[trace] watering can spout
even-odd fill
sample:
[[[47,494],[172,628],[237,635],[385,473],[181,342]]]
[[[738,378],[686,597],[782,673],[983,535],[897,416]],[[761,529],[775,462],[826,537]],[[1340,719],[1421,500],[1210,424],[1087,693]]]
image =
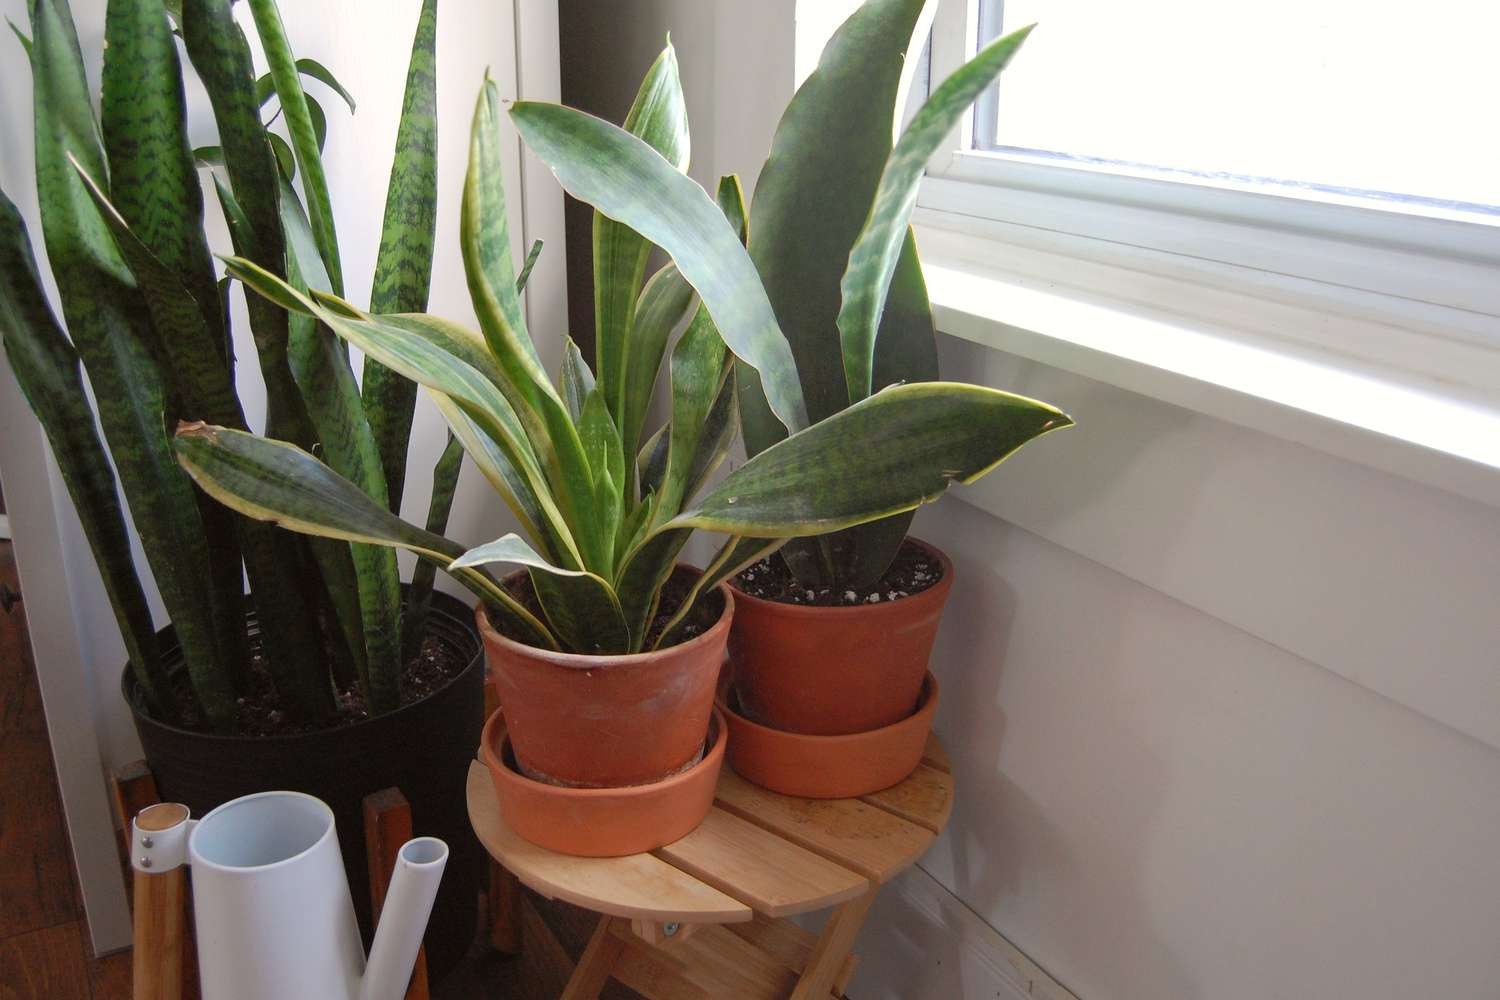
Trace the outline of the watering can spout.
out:
[[[359,1000],[403,1000],[449,852],[446,844],[438,838],[423,837],[408,841],[399,852],[359,991]]]

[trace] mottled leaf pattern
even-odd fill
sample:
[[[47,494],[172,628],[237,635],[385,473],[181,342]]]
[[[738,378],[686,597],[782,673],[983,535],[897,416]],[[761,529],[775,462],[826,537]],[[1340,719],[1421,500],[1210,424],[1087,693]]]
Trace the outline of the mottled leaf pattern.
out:
[[[32,250],[20,215],[9,198],[0,193],[0,336],[9,364],[25,397],[41,423],[84,530],[122,636],[130,665],[153,710],[169,721],[176,718],[175,702],[164,696],[169,684],[160,660],[151,612],[134,566],[128,534],[113,472],[89,408],[77,354],[57,323],[43,293]]]
[[[598,376],[609,410],[624,433],[625,447],[633,449],[638,442],[630,432],[633,416],[625,411],[631,400],[630,373],[647,366],[630,358],[639,343],[632,329],[638,315],[636,303],[651,245],[628,226],[596,211],[593,218],[592,245]],[[684,173],[690,163],[690,137],[676,52],[669,42],[646,74],[624,122],[625,130],[638,137]],[[659,350],[651,369],[653,378],[661,357]]]
[[[370,301],[371,313],[423,312],[427,305],[433,258],[437,194],[436,58],[436,0],[424,0],[420,11],[407,72],[405,93],[386,198],[385,212]],[[364,366],[362,390],[363,404],[381,456],[391,511],[400,513],[417,385],[368,358]]]
[[[680,271],[698,292],[725,341],[735,355],[755,368],[766,389],[772,410],[787,427],[800,429],[808,423],[796,366],[758,276],[735,231],[709,196],[641,140],[602,120],[563,106],[521,101],[511,106],[511,117],[529,147],[548,164],[568,191],[606,214],[626,224],[670,254]]]
[[[211,578],[209,547],[191,483],[173,467],[165,425],[167,388],[149,346],[152,334],[148,315],[107,228],[68,157],[71,152],[90,173],[103,177],[105,166],[73,24],[57,0],[38,0],[33,6],[33,89],[38,197],[43,211],[43,233],[66,322],[93,388],[101,424],[156,583],[177,630],[200,705],[215,727],[226,725],[234,710],[234,669],[216,632],[212,594],[203,584]]]
[[[852,248],[841,284],[842,302],[837,319],[849,400],[855,402],[870,395],[875,344],[884,305],[901,252],[924,167],[961,116],[985,88],[989,86],[1015,55],[1032,29],[1028,26],[994,41],[936,88],[909,124],[885,165],[868,217]]]

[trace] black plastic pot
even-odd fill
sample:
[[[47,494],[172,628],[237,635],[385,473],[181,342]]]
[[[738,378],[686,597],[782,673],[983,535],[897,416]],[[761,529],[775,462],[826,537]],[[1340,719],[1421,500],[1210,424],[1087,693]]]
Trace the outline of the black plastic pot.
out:
[[[461,674],[423,700],[374,719],[321,732],[281,737],[236,737],[189,731],[156,721],[146,714],[143,697],[128,668],[121,683],[149,766],[164,800],[184,803],[199,817],[226,801],[262,790],[292,790],[319,797],[333,810],[353,899],[367,948],[372,934],[361,801],[368,793],[396,786],[411,804],[415,834],[439,837],[449,845],[450,855],[425,938],[429,971],[435,981],[460,961],[474,937],[483,855],[467,817],[465,787],[468,765],[474,760],[483,723],[485,666],[471,608],[451,597],[435,592],[426,630],[456,647],[468,664]],[[158,633],[170,669],[181,668],[172,627]],[[246,615],[252,643],[258,631],[253,612]]]

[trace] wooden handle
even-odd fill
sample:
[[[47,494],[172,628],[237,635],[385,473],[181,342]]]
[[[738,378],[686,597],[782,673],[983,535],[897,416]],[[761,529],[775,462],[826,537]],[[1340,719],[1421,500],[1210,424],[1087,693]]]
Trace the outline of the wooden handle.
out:
[[[362,804],[373,919],[379,920],[400,849],[412,836],[413,829],[410,805],[398,789],[388,788],[366,796]],[[428,1000],[430,994],[424,946],[418,952],[404,1000]]]
[[[133,888],[134,893],[133,991],[134,1000],[182,1000],[186,868],[181,866],[157,874],[134,869]],[[189,818],[187,808],[175,802],[148,806],[136,816],[136,829],[145,832],[168,830]]]

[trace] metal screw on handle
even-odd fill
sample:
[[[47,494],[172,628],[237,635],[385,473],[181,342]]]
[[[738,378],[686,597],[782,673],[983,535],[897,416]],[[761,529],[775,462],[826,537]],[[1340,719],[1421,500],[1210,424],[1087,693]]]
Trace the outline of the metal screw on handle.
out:
[[[668,922],[663,924],[662,932],[665,937],[671,937],[678,933],[681,925],[677,922]]]

